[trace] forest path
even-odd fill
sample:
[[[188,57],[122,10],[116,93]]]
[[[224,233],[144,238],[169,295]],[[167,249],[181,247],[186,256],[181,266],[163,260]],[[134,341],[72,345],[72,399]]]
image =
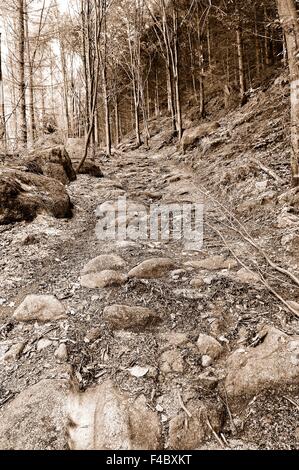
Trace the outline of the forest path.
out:
[[[191,448],[198,445],[192,429],[186,433],[185,420],[189,413],[184,404],[188,402],[191,409],[210,410],[214,428],[230,427],[230,419],[218,386],[225,376],[225,361],[229,353],[253,335],[257,322],[264,318],[269,323],[269,310],[274,311],[275,299],[257,283],[250,273],[244,273],[216,232],[209,229],[209,223],[217,224],[221,217],[211,202],[205,206],[205,230],[204,245],[197,251],[187,249],[183,241],[125,240],[100,240],[95,230],[97,223],[96,211],[100,205],[125,196],[129,205],[136,204],[149,211],[152,204],[185,203],[205,203],[195,175],[172,164],[160,153],[135,151],[117,155],[101,163],[105,177],[101,180],[82,175],[68,188],[75,205],[74,217],[69,221],[62,221],[40,216],[31,224],[17,224],[1,233],[2,261],[0,303],[2,348],[4,353],[11,345],[24,344],[24,348],[15,360],[2,366],[0,405],[42,379],[64,379],[71,370],[82,391],[96,384],[105,384],[108,378],[131,397],[145,396],[147,407],[159,416],[162,431],[158,447]],[[63,304],[68,314],[67,321],[46,324],[10,322],[11,315],[27,294],[54,294]],[[152,260],[142,274],[132,274],[117,286],[88,288],[82,286],[82,270],[87,263],[100,255],[108,255],[108,264],[114,265],[114,255],[122,258],[123,264],[115,269],[125,275],[146,260]],[[200,431],[196,431],[202,442],[211,437],[219,448],[225,445],[212,436],[206,420],[204,424],[200,420]],[[241,241],[230,236],[230,244],[238,254],[246,251]],[[72,437],[74,448],[85,447],[80,432]],[[132,307],[129,314],[117,309],[111,312],[104,309],[116,305]],[[197,341],[201,334],[209,335],[205,353]],[[98,273],[93,272],[88,282],[99,282]],[[62,344],[66,346],[66,353],[62,356],[56,353]],[[138,306],[151,310],[141,314]],[[143,314],[150,318],[140,323],[140,318]],[[81,403],[81,415],[88,412]],[[157,314],[161,321],[155,322]],[[149,449],[154,443],[148,442]]]

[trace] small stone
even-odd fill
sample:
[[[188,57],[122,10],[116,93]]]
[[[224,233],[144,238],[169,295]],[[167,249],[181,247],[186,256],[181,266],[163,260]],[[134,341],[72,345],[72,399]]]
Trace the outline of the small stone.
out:
[[[182,269],[178,269],[171,272],[171,277],[174,279],[178,279],[186,274],[186,270]]]
[[[205,286],[205,283],[203,279],[201,278],[196,278],[194,279],[190,282],[190,286],[195,288],[199,288],[203,286],[204,284]]]
[[[101,328],[97,327],[95,327],[88,331],[84,339],[85,343],[94,342],[101,337],[102,332]]]
[[[162,346],[164,350],[165,350],[174,346],[177,347],[181,346],[185,346],[188,342],[188,335],[184,333],[170,332],[168,333],[163,333],[159,334],[159,338],[162,342]]]
[[[202,358],[202,365],[204,368],[209,367],[213,364],[213,360],[210,356],[206,355],[203,355]]]
[[[164,409],[161,405],[157,404],[156,407],[156,411],[160,413],[163,413]]]
[[[55,352],[54,354],[56,358],[62,361],[66,361],[68,358],[68,353],[67,348],[65,343],[61,343],[58,348]]]
[[[97,273],[108,270],[117,270],[123,268],[126,264],[124,260],[120,256],[113,254],[109,254],[107,255],[101,255],[88,262],[83,269],[82,272],[83,275],[93,273]]]
[[[26,342],[21,342],[14,345],[9,349],[4,356],[3,360],[6,362],[16,361],[21,355],[23,351],[26,344]]]
[[[210,336],[204,334],[200,334],[197,343],[197,347],[199,351],[202,356],[206,355],[211,357],[214,360],[218,358],[221,354],[223,350],[223,348],[219,342],[214,338]]]
[[[127,276],[117,271],[111,270],[107,270],[97,273],[93,273],[87,274],[82,276],[80,281],[82,286],[90,289],[101,288],[120,286],[127,282]]]
[[[146,279],[151,279],[160,278],[166,275],[169,271],[175,267],[175,263],[171,259],[167,258],[153,258],[145,261],[140,264],[131,270],[128,274],[129,278]]]
[[[241,268],[234,276],[234,280],[236,280],[242,283],[249,284],[255,284],[259,282],[260,281],[260,277],[255,273],[245,268]]]
[[[16,310],[13,316],[14,319],[21,322],[28,322],[32,321],[49,322],[64,319],[66,318],[66,313],[63,305],[59,302],[57,298],[51,295],[28,295],[18,308]]]
[[[37,344],[37,351],[39,352],[47,348],[53,344],[52,341],[47,338],[43,338],[39,340]]]
[[[142,329],[155,324],[161,321],[161,317],[153,311],[147,308],[141,307],[131,307],[123,305],[112,305],[104,309],[104,320],[107,321],[110,327],[115,330],[135,330]]]
[[[129,368],[127,370],[130,374],[132,376],[137,378],[141,378],[147,375],[149,371],[149,368],[147,367],[133,366],[135,367]]]

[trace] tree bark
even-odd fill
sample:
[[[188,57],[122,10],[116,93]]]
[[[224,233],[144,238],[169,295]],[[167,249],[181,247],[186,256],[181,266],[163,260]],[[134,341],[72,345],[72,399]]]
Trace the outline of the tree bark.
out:
[[[26,36],[27,53],[28,69],[28,77],[29,99],[29,112],[30,120],[29,133],[31,144],[33,144],[35,140],[36,136],[36,122],[35,118],[34,99],[34,88],[33,65],[33,61],[31,55],[30,44],[28,18],[28,14],[27,7],[25,4],[24,15],[25,26]]]
[[[18,74],[19,104],[20,134],[20,141],[22,145],[27,146],[27,127],[26,104],[26,95],[25,72],[25,20],[24,22],[25,11],[24,10],[25,4],[24,0],[19,0],[18,3],[18,68]]]
[[[246,89],[245,70],[244,63],[243,46],[242,33],[242,29],[240,25],[238,25],[236,29],[237,46],[238,60],[239,81],[240,91],[240,101],[241,105],[244,104],[245,99],[246,95]]]
[[[299,29],[298,16],[295,1],[293,0],[277,0],[277,6],[282,26],[285,34],[288,56],[288,61],[290,74],[291,90],[291,161],[292,181],[294,186],[299,186],[299,103],[299,65],[298,58],[299,36]]]
[[[2,42],[1,31],[0,33],[0,141],[2,141],[2,145],[6,150],[7,144],[6,125],[5,114],[5,110],[4,89],[3,81],[2,66]]]

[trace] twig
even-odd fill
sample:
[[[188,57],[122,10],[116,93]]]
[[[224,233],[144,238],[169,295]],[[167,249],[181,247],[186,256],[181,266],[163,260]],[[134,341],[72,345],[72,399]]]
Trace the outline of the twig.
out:
[[[272,170],[264,165],[255,159],[253,158],[250,160],[256,165],[263,171],[279,183],[283,183],[283,182],[282,178],[278,175]]]
[[[223,441],[227,447],[228,448],[230,448],[230,446],[224,434],[222,433],[221,432],[221,437]]]
[[[292,404],[299,410],[299,404],[294,400],[286,396],[283,397]]]
[[[185,412],[190,419],[192,417],[192,415],[186,407],[183,402],[180,392],[178,390],[178,395],[179,403],[183,411],[185,411]]]
[[[231,425],[232,431],[237,432],[237,429],[234,421],[233,418],[228,402],[228,398],[226,389],[224,385],[223,385],[225,396],[225,406],[226,406],[230,421]]]
[[[225,446],[223,442],[217,434],[213,428],[209,420],[209,418],[207,418],[207,424],[210,430],[211,431],[215,438],[221,446],[223,448],[225,448]]]
[[[12,398],[14,397],[14,394],[12,393],[7,396],[7,397],[0,401],[0,407],[1,407]]]

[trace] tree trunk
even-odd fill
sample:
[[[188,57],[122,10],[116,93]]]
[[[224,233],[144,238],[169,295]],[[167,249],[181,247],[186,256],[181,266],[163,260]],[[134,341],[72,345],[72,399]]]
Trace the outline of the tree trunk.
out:
[[[36,122],[35,118],[34,99],[34,85],[33,68],[33,64],[31,56],[30,45],[29,31],[28,18],[28,13],[27,8],[25,5],[24,17],[26,33],[27,56],[28,66],[28,76],[29,98],[29,112],[30,120],[29,133],[31,144],[33,144],[35,140],[36,136]]]
[[[118,96],[116,96],[115,101],[115,137],[116,147],[120,142],[120,124],[119,113],[119,109]]]
[[[103,94],[104,98],[105,118],[105,126],[106,146],[106,151],[108,156],[112,155],[111,154],[111,138],[110,117],[110,112],[108,96],[107,87],[107,85],[106,66],[104,66],[103,77]]]
[[[179,63],[179,54],[178,33],[179,33],[178,29],[178,25],[179,25],[177,8],[174,4],[173,18],[174,24],[174,40],[173,63],[173,69],[174,81],[176,101],[176,118],[178,135],[179,141],[181,141],[183,132],[182,127],[182,114],[181,105],[180,86]]]
[[[19,116],[20,120],[20,143],[27,147],[27,127],[26,104],[26,95],[25,72],[25,23],[24,18],[25,14],[24,10],[25,4],[24,0],[19,0],[18,3],[18,71],[19,78],[18,76],[19,99],[19,108],[20,112]]]
[[[136,89],[136,84],[134,79],[133,82],[133,89],[134,101],[135,121],[136,145],[141,146],[140,126],[140,115],[139,117],[140,109],[140,101],[138,96],[138,92]]]
[[[2,44],[1,31],[0,33],[0,141],[2,142],[2,146],[6,149],[7,145],[6,124],[5,115],[5,110],[4,89],[3,81],[2,68]]]
[[[238,62],[239,79],[240,93],[240,101],[241,105],[245,103],[244,102],[246,97],[246,89],[245,72],[244,65],[243,46],[242,33],[242,29],[240,25],[238,25],[236,29],[237,44]]]
[[[255,9],[255,45],[256,65],[256,74],[258,79],[260,79],[261,73],[261,63],[260,44],[259,34],[258,21],[258,16],[256,6]]]
[[[299,186],[299,105],[299,66],[297,54],[298,54],[299,40],[299,29],[298,16],[295,1],[293,0],[277,0],[278,11],[283,29],[285,34],[288,56],[288,61],[290,73],[291,91],[291,155],[291,167],[293,186]]]
[[[85,5],[84,0],[81,0],[81,9],[82,31],[82,55],[83,67],[85,87],[85,102],[86,124],[86,133],[89,126],[90,116],[90,108],[89,87],[90,87],[89,80],[88,70],[87,57],[87,43],[88,41],[86,23],[86,18]]]
[[[160,114],[160,107],[159,90],[158,72],[156,69],[155,91],[155,115],[157,118]]]

